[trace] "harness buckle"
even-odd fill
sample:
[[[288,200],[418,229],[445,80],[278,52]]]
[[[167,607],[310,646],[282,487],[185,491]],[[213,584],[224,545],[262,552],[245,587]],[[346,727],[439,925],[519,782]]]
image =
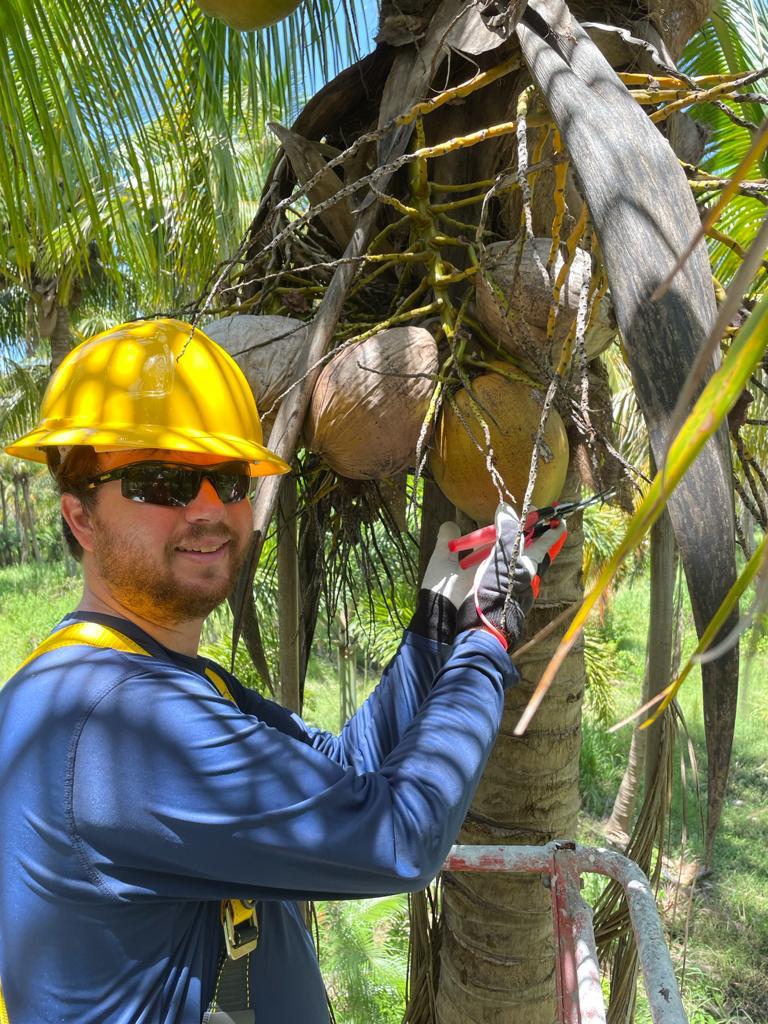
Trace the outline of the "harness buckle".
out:
[[[222,913],[222,921],[227,955],[230,959],[235,960],[247,955],[257,948],[259,936],[259,927],[254,900],[228,900],[223,902]]]

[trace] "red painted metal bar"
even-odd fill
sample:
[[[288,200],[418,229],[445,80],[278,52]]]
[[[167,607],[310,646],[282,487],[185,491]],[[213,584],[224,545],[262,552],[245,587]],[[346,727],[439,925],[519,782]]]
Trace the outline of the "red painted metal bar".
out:
[[[572,865],[565,863],[556,851],[553,857],[553,872],[549,879],[549,886],[551,894],[556,955],[556,973],[559,1015],[562,1024],[581,1024],[582,1018],[580,1006],[581,1002],[578,979],[578,970],[572,914],[572,904],[574,876]],[[576,889],[578,893],[579,876],[575,875]]]
[[[653,894],[646,876],[634,862],[612,850],[583,847],[571,842],[554,841],[542,847],[454,846],[443,868],[453,871],[505,871],[517,873],[538,873],[547,876],[552,893],[553,915],[558,950],[557,989],[561,1024],[605,1024],[605,1015],[590,907],[580,898],[580,874],[589,872],[602,874],[619,882],[625,891],[653,1024],[688,1024]]]
[[[560,953],[560,973],[562,978],[560,1002],[562,1020],[568,1024],[606,1024],[606,1014],[592,920],[592,908],[582,900],[580,871],[573,857],[573,849],[566,847],[555,851],[553,859],[555,871],[552,881],[553,914],[555,919],[555,932]],[[562,956],[565,948],[567,956]]]

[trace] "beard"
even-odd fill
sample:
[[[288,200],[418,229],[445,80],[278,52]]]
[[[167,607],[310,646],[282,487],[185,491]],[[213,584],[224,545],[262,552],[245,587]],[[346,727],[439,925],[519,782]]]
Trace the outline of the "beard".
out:
[[[241,538],[230,528],[221,524],[213,528],[199,525],[189,525],[181,540],[168,541],[160,557],[141,543],[141,537],[117,533],[92,513],[93,541],[93,556],[102,577],[113,593],[125,607],[158,624],[170,626],[187,621],[204,618],[227,597],[233,587],[247,550],[248,538]],[[179,543],[218,542],[229,541],[226,566],[198,567],[195,580],[185,580],[174,572],[174,561]]]

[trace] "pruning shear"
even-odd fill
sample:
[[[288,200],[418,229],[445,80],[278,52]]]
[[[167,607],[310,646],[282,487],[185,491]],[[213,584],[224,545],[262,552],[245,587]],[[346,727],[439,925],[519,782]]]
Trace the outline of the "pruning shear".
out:
[[[526,517],[523,528],[524,548],[545,532],[556,521],[566,516],[598,503],[603,503],[615,494],[617,488],[613,487],[595,494],[587,499],[557,503],[531,510]],[[460,568],[466,569],[483,561],[489,554],[496,540],[496,526],[491,524],[458,538],[449,541],[448,546],[451,552],[472,551],[459,560]]]

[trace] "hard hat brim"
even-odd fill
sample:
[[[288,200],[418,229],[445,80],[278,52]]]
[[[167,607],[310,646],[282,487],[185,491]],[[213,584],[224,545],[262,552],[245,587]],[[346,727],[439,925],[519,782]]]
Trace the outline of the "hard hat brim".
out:
[[[133,424],[124,432],[112,429],[77,427],[66,427],[62,429],[37,428],[3,449],[8,455],[40,463],[47,463],[45,448],[54,447],[91,446],[97,451],[143,450],[148,448],[174,452],[216,455],[226,459],[245,460],[249,464],[251,477],[290,473],[291,466],[279,456],[262,445],[232,436],[203,434],[186,430],[177,432],[170,428],[149,427],[143,432]]]

